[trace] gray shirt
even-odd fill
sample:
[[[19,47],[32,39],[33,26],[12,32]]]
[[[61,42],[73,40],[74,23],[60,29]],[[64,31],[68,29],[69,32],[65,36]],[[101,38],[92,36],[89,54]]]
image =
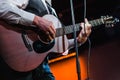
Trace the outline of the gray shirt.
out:
[[[0,18],[6,20],[7,20],[7,22],[11,23],[20,24],[28,26],[32,25],[35,15],[35,14],[30,13],[26,11],[23,10],[25,9],[27,5],[29,0],[0,0]],[[46,0],[42,0],[45,6],[46,6],[45,1]]]

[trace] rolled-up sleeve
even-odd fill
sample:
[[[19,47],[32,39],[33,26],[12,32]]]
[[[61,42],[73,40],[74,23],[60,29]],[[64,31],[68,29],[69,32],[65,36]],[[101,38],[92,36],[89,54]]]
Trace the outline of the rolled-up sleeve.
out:
[[[17,6],[12,4],[6,0],[0,0],[0,18],[5,20],[10,23],[19,24],[25,25],[28,26],[32,25],[35,15],[31,13],[27,12],[22,9],[18,8]]]

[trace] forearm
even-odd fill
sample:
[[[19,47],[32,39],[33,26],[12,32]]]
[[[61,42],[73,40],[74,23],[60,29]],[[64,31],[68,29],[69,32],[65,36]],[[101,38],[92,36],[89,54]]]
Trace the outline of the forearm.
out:
[[[0,2],[0,18],[5,20],[10,23],[20,24],[28,26],[32,25],[35,15],[31,13],[30,13],[18,8],[18,7],[12,4],[11,4],[5,0],[4,0]]]

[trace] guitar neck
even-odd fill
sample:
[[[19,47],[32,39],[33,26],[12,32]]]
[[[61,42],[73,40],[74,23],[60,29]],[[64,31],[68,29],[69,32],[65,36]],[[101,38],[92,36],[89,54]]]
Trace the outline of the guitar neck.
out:
[[[65,26],[61,28],[57,28],[56,31],[56,37],[62,36],[68,34],[73,33],[73,30],[74,26],[72,25],[68,25],[70,26]],[[99,19],[97,19],[89,21],[89,22],[92,26],[93,27],[103,24],[104,24],[104,20],[101,18]],[[78,23],[79,24],[75,24],[75,30],[78,31],[80,30],[80,24]]]

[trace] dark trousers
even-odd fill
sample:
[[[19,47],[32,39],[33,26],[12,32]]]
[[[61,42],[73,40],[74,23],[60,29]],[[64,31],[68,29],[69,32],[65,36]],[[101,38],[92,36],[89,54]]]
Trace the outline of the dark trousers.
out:
[[[55,80],[54,76],[53,75],[50,70],[50,68],[48,64],[48,61],[47,60],[45,61],[37,68],[33,71],[33,78],[36,80]]]
[[[18,72],[13,70],[6,64],[2,58],[0,58],[0,80],[55,80],[53,75],[50,70],[47,60],[46,58],[45,60],[40,66],[33,70],[29,72]]]

